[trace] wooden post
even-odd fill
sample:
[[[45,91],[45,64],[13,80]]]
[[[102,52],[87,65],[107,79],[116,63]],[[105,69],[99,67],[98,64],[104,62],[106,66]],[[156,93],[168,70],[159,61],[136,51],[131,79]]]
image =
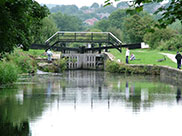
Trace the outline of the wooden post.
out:
[[[93,33],[91,33],[91,40],[93,43]]]
[[[92,42],[91,46],[92,50],[92,53],[94,53],[93,47],[94,49],[94,44]]]
[[[76,42],[76,32],[74,36],[75,40]]]

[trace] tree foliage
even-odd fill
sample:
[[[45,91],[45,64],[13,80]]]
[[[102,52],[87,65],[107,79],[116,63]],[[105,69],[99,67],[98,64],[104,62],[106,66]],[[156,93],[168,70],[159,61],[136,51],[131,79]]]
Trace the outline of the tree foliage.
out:
[[[71,16],[66,14],[63,14],[60,12],[56,13],[55,13],[51,15],[51,17],[55,22],[60,31],[81,31],[83,26],[82,27],[82,22],[79,18],[75,16]]]
[[[75,14],[79,12],[79,8],[75,5],[60,5],[62,6],[56,5],[58,6],[52,7],[50,11],[53,13],[60,12],[66,14],[73,14],[74,13]]]
[[[104,20],[100,20],[100,21],[96,23],[94,27],[101,30],[102,32],[106,32],[109,27],[110,27],[110,23],[108,19],[102,19]]]
[[[121,29],[122,29],[123,21],[124,23],[124,18],[128,17],[127,16],[126,10],[120,9],[118,10],[117,10],[112,13],[111,14],[109,17],[109,21],[111,26],[114,27]]]
[[[96,8],[94,9],[99,8],[99,4],[97,3],[93,3],[91,6],[91,8]]]
[[[143,42],[143,38],[144,36],[147,32],[154,24],[153,18],[149,15],[148,14],[144,15],[140,15],[137,14],[133,15],[129,17],[127,17],[124,21],[123,28],[124,26],[124,41],[128,43],[136,43]]]
[[[149,44],[150,47],[156,49],[154,48],[159,48],[159,47],[161,43],[162,40],[164,42],[170,40],[171,38],[176,36],[175,31],[169,28],[163,29],[161,29],[155,28],[155,31],[153,32],[149,32],[145,34],[144,38],[144,42],[148,44]]]
[[[0,13],[0,42],[1,40],[0,45],[1,46],[0,51],[0,55],[4,54],[5,52],[9,52],[13,51],[13,48],[18,45],[23,45],[24,50],[25,49],[29,49],[28,48],[31,43],[32,39],[32,35],[36,33],[36,28],[40,27],[41,23],[40,22],[44,17],[48,15],[48,10],[46,6],[41,6],[36,2],[32,0],[1,0],[0,5],[1,12]]]
[[[170,0],[168,6],[161,6],[156,12],[156,14],[161,14],[161,18],[158,21],[160,22],[160,26],[163,27],[165,27],[169,25],[170,24],[174,23],[177,19],[181,21],[182,23],[182,1],[180,0]],[[132,5],[131,6],[132,8],[133,6],[136,11],[142,11],[144,6],[144,4],[149,3],[153,3],[157,2],[157,3],[165,1],[166,0],[134,0]],[[105,5],[111,5],[111,0],[105,0]],[[114,0],[117,1],[121,1],[119,0]]]
[[[34,43],[41,44],[45,43],[45,41],[49,38],[55,33],[58,31],[59,31],[59,30],[56,25],[54,21],[49,17],[47,17],[42,20],[41,21],[42,26],[38,29],[38,31],[36,35],[34,35],[33,42]]]

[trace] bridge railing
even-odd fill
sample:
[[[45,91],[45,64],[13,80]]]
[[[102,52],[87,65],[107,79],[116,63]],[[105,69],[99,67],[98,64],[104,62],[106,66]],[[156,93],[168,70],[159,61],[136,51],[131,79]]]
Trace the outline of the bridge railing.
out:
[[[52,45],[57,42],[78,42],[95,43],[110,43],[114,44],[114,43],[118,44],[122,44],[122,42],[116,37],[111,33],[109,32],[69,32],[59,31],[57,32],[47,40],[46,41],[45,43],[49,45]]]

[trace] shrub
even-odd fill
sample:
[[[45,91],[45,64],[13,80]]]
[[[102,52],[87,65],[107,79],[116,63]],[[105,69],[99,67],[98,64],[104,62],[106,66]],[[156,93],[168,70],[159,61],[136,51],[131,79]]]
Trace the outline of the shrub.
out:
[[[1,62],[0,63],[0,84],[11,83],[17,80],[18,76],[18,70],[17,66],[13,63],[10,63],[3,61]]]
[[[15,57],[15,60],[14,61],[18,66],[22,74],[23,73],[33,73],[37,70],[35,70],[35,65],[32,59],[26,56],[21,56],[19,57]]]
[[[16,50],[13,54],[7,54],[6,56],[6,60],[10,63],[14,63],[19,69],[20,73],[32,73],[36,72],[37,69],[35,60],[31,58],[27,55],[22,52]]]
[[[119,68],[120,68],[119,64],[113,61],[107,61],[106,64],[106,71],[113,72],[119,72]]]
[[[161,50],[177,50],[182,51],[182,35],[177,35],[177,36],[170,39],[166,41],[162,41],[161,40],[160,45],[158,49]]]
[[[164,41],[164,42],[167,41],[173,37],[177,36],[176,35],[174,31],[168,28],[164,29],[157,29],[157,27],[153,33],[149,32],[144,35],[144,42],[148,44],[149,44],[150,47],[154,49],[158,48],[159,47],[161,42]]]

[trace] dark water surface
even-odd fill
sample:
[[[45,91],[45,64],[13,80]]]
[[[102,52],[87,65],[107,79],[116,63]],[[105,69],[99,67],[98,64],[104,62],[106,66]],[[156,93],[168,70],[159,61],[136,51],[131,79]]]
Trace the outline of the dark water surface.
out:
[[[62,75],[58,75],[46,74],[48,75],[22,76],[14,86],[5,87],[0,89],[0,136],[26,136],[28,135],[37,136],[115,136],[174,136],[181,135],[182,113],[181,87],[179,86],[172,85],[163,79],[161,81],[160,77],[146,76],[136,75],[138,76],[130,76],[119,74],[110,74],[105,72],[87,71],[69,71]]]

